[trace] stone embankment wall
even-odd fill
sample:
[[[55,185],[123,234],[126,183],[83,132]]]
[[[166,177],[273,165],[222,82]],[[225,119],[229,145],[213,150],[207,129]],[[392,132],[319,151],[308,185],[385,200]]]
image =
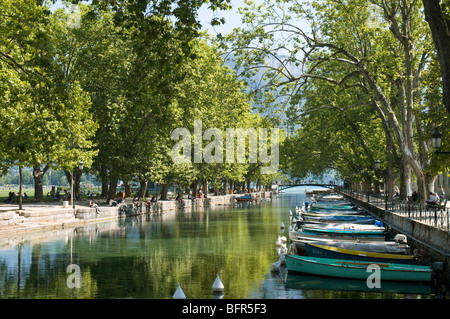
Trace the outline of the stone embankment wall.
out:
[[[446,285],[450,287],[450,232],[434,227],[413,219],[405,217],[395,213],[373,206],[369,203],[347,196],[352,201],[356,204],[364,208],[385,223],[392,227],[393,231],[404,234],[409,238],[408,244],[414,249],[422,249],[425,254],[425,263],[440,262],[444,263],[444,267],[443,280]]]

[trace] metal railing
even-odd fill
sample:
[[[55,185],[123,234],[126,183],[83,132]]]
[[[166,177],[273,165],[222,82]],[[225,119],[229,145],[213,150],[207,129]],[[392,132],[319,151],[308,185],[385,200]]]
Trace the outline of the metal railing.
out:
[[[425,203],[406,202],[399,199],[389,199],[387,196],[356,192],[347,189],[340,189],[342,193],[359,200],[366,202],[383,210],[397,214],[401,216],[419,221],[426,224],[446,231],[450,231],[450,218],[449,207],[430,206]]]

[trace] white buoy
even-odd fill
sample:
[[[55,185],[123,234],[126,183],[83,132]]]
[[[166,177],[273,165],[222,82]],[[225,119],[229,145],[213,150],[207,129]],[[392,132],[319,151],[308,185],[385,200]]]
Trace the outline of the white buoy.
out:
[[[214,292],[222,292],[224,288],[224,286],[220,279],[218,273],[217,276],[212,286],[213,293]]]
[[[292,210],[290,210],[289,215],[290,216],[292,216],[293,215]]]
[[[288,229],[289,232],[293,231],[292,225],[290,225]]]
[[[182,289],[181,288],[180,284],[179,282],[176,290],[173,296],[173,299],[186,299],[186,297]]]
[[[285,226],[283,222],[282,221],[280,227],[281,228],[283,228],[284,230]]]
[[[277,247],[281,246],[282,242],[281,243],[281,239],[279,235],[276,241],[276,245]]]
[[[280,239],[282,243],[286,243],[287,239],[285,236],[281,236]]]

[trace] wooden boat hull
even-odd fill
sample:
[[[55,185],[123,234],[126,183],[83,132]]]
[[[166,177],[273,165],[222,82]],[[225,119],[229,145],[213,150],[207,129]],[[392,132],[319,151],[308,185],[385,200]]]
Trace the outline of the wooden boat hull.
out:
[[[358,211],[350,210],[352,211],[312,211],[304,212],[306,211],[301,211],[298,213],[302,216],[321,217],[325,217],[334,215],[345,216],[366,216],[367,214],[366,212]]]
[[[326,210],[324,211],[335,210],[356,210],[357,208],[352,206],[340,205],[326,205],[322,206],[316,205],[312,205],[312,206],[308,208],[311,210]]]
[[[302,214],[302,217],[305,221],[320,222],[338,223],[341,222],[350,222],[354,223],[355,222],[367,224],[374,224],[375,220],[376,219],[370,216],[354,215],[340,215],[318,216],[303,216]]]
[[[257,199],[255,198],[243,198],[235,197],[236,201],[239,202],[250,202],[257,201]]]
[[[318,240],[331,239],[333,240],[352,241],[360,240],[365,241],[385,241],[385,235],[373,235],[351,234],[315,234],[307,233],[299,231],[290,231],[289,234],[290,239],[298,239],[302,240],[306,239],[310,240],[314,239]]]
[[[336,228],[328,227],[330,228],[322,228],[316,225],[302,225],[302,231],[306,233],[315,234],[327,234],[338,235],[336,234],[345,235],[354,235],[377,236],[383,236],[387,234],[387,231],[383,228],[379,226],[379,229],[367,228],[351,228],[345,229],[344,227]],[[361,226],[366,226],[364,225],[358,225]],[[359,224],[354,224],[357,225]]]
[[[433,272],[429,266],[410,265],[390,263],[384,263],[362,262],[346,260],[323,258],[303,256],[298,256],[290,254],[286,256],[286,265],[289,273],[293,273],[297,272],[321,276],[367,280],[373,272],[367,268],[371,265],[377,265],[379,268],[381,281],[415,281],[424,282],[432,280]]]
[[[348,260],[353,260],[373,262],[393,263],[404,264],[416,264],[416,260],[414,256],[403,254],[398,254],[382,253],[358,250],[346,249],[324,245],[319,245],[315,243],[305,243],[305,247],[307,256],[314,257]]]

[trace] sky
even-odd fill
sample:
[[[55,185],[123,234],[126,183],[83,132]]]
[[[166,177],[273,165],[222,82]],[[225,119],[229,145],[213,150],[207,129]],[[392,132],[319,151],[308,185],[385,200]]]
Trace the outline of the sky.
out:
[[[220,11],[215,13],[208,9],[206,4],[202,6],[198,13],[199,18],[204,30],[208,30],[212,35],[219,33],[223,34],[227,34],[231,32],[234,27],[242,26],[241,19],[238,10],[239,6],[243,5],[243,0],[231,0],[232,9],[228,11]],[[210,22],[214,16],[218,16],[226,18],[226,22],[224,25],[216,26],[211,26]],[[61,0],[57,0],[57,2],[51,6],[51,9],[54,9],[63,7]],[[90,3],[90,1],[84,1],[81,3]],[[261,0],[257,0],[256,2],[262,2]]]
[[[198,16],[202,25],[202,30],[208,30],[210,34],[215,35],[219,33],[223,35],[230,33],[236,27],[243,27],[240,14],[238,12],[238,8],[244,4],[242,0],[231,0],[232,9],[227,11],[220,11],[215,13],[208,9],[207,5],[203,5],[199,11]],[[214,16],[224,17],[226,21],[225,24],[218,26],[211,26],[210,22]]]
[[[208,9],[208,5],[206,4],[203,5],[198,12],[198,17],[202,25],[202,30],[208,30],[210,34],[215,35],[220,34],[224,35],[229,33],[236,27],[240,27],[244,26],[242,23],[240,14],[238,12],[238,8],[244,5],[243,0],[231,0],[232,10],[214,12]],[[226,23],[219,26],[212,26],[210,22],[214,16],[225,17]],[[57,0],[57,2],[51,7],[52,9],[59,8],[63,6],[61,0]],[[254,0],[255,4],[263,3],[265,0]],[[81,3],[89,3],[91,2],[86,0]]]

